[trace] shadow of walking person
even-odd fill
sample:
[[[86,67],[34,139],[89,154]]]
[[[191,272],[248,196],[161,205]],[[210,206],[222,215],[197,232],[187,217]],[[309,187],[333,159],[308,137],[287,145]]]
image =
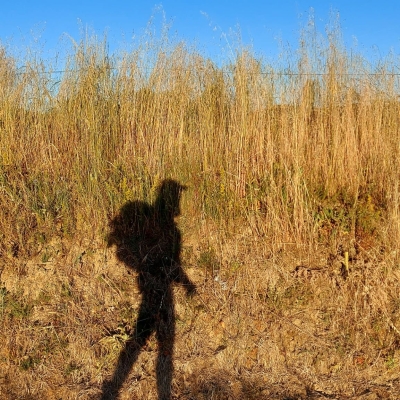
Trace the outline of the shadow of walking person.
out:
[[[156,371],[158,400],[166,400],[171,398],[171,387],[173,371],[173,354],[175,334],[175,317],[173,291],[172,287],[174,283],[182,284],[185,288],[188,295],[194,294],[196,289],[181,267],[180,255],[181,249],[181,235],[174,220],[180,213],[180,200],[181,194],[185,187],[173,180],[164,180],[158,190],[158,196],[153,205],[138,201],[126,203],[110,224],[111,231],[108,238],[108,246],[116,245],[117,258],[138,273],[138,284],[142,298],[136,325],[129,339],[120,354],[113,376],[110,380],[103,383],[101,400],[117,399],[120,389],[150,336],[155,333],[158,344],[158,353]]]

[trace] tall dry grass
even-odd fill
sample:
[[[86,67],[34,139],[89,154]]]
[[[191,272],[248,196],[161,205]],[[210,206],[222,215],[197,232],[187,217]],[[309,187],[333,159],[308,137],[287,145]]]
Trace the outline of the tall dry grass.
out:
[[[393,63],[382,64],[378,69],[369,70],[361,57],[351,57],[333,40],[323,48],[306,48],[311,44],[303,42],[295,70],[282,71],[257,59],[247,50],[238,51],[235,60],[221,68],[181,43],[167,49],[159,48],[152,60],[146,59],[146,47],[140,48],[117,59],[106,53],[104,44],[86,40],[76,47],[59,82],[55,83],[45,63],[34,60],[20,73],[16,61],[2,49],[0,61],[1,99],[1,210],[2,252],[31,252],[39,237],[48,240],[58,226],[58,233],[71,235],[83,228],[95,232],[103,230],[109,217],[127,199],[146,196],[161,178],[169,175],[191,186],[186,213],[229,223],[238,219],[251,225],[257,234],[276,240],[317,241],[321,238],[321,226],[348,232],[354,241],[357,232],[375,233],[378,227],[397,242],[399,133],[398,77]]]

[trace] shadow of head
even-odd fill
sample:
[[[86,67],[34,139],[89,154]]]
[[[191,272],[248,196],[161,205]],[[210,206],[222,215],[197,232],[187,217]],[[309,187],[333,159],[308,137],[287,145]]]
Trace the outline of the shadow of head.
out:
[[[160,217],[168,219],[172,219],[180,215],[180,202],[182,190],[183,191],[188,188],[174,180],[168,179],[162,182],[158,189],[158,194],[154,205],[155,211]]]
[[[122,206],[119,212],[109,223],[110,232],[106,238],[108,247],[115,245],[119,245],[125,242],[134,236],[139,237],[144,236],[146,230],[153,228],[157,225],[161,227],[169,224],[174,223],[174,218],[180,215],[180,202],[182,192],[188,188],[173,179],[165,179],[159,186],[157,190],[157,196],[153,205],[140,201],[129,201]]]

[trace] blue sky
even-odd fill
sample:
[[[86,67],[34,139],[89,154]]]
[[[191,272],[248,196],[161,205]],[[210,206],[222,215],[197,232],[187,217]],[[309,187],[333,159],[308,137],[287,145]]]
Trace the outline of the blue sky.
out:
[[[254,53],[273,60],[279,53],[279,43],[288,44],[296,49],[300,31],[307,23],[312,8],[318,32],[324,33],[326,25],[330,22],[332,12],[339,12],[342,35],[347,46],[357,45],[358,51],[366,56],[383,57],[392,49],[397,55],[400,50],[400,1],[390,0],[372,1],[326,0],[312,1],[297,0],[279,1],[246,1],[206,0],[178,1],[166,0],[162,2],[142,0],[138,1],[97,1],[73,0],[61,2],[47,1],[2,1],[0,20],[0,41],[11,53],[23,56],[28,48],[42,51],[43,57],[52,57],[57,53],[61,54],[71,45],[72,40],[79,41],[82,36],[82,31],[88,30],[102,38],[106,31],[111,54],[132,44],[132,37],[141,37],[150,18],[154,17],[153,29],[159,32],[164,19],[171,26],[170,34],[191,43],[196,43],[198,49],[207,55],[216,58],[230,46],[234,47],[239,29],[242,44],[252,46]]]

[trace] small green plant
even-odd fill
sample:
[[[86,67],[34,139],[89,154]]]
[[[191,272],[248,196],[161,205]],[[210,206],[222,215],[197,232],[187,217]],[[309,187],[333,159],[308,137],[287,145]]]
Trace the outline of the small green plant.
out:
[[[356,217],[356,229],[361,233],[367,235],[371,235],[375,234],[377,230],[382,224],[385,206],[377,203],[370,194],[368,194],[361,199],[357,204]]]
[[[0,311],[1,317],[2,319],[4,315],[4,311],[6,307],[6,298],[8,293],[7,289],[3,286],[1,287],[0,288]]]
[[[72,290],[70,285],[66,283],[62,283],[61,288],[61,296],[64,297],[72,297]]]
[[[217,274],[219,272],[220,268],[220,263],[216,255],[216,253],[213,247],[209,246],[208,247],[208,248],[203,250],[200,254],[198,260],[198,265],[213,275]]]
[[[40,362],[40,360],[37,356],[33,356],[29,355],[24,357],[23,358],[20,363],[20,368],[25,371],[32,369]]]
[[[9,310],[10,315],[15,318],[18,318],[23,319],[28,317],[32,311],[33,305],[28,303],[25,301],[21,299],[19,299],[15,296],[10,296],[7,301],[7,306]]]
[[[351,229],[351,214],[347,205],[343,204],[327,204],[319,206],[314,214],[314,220],[317,227],[317,230],[321,238],[325,238],[329,240],[329,236],[333,235],[337,236],[341,233],[349,233]]]
[[[81,366],[77,363],[74,361],[70,361],[65,368],[64,374],[67,376],[72,374],[72,373],[81,369]]]
[[[0,305],[3,315],[5,310],[7,310],[9,315],[14,318],[27,318],[31,312],[34,305],[29,303],[19,294],[15,294],[11,293],[3,286],[0,290]]]
[[[52,256],[52,253],[46,249],[42,254],[42,255],[41,259],[42,263],[48,263],[50,260]]]
[[[36,300],[35,299],[35,304],[39,304],[37,305],[43,304],[47,304],[51,302],[52,301],[52,297],[50,293],[43,290],[39,292],[39,294]]]
[[[278,292],[278,288],[275,286],[269,286],[266,291],[265,294],[259,294],[259,300],[263,301],[263,303],[267,306],[271,307],[274,311],[276,311],[282,307],[282,294]]]
[[[396,367],[398,363],[398,362],[396,358],[393,354],[389,355],[388,355],[385,361],[386,368],[388,369],[392,369]]]

